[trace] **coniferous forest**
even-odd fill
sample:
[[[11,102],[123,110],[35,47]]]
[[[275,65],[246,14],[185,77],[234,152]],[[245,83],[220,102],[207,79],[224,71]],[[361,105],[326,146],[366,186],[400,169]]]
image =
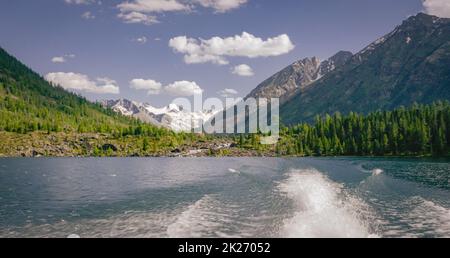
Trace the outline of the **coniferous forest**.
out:
[[[284,155],[326,156],[353,155],[376,155],[380,156],[387,155],[406,155],[419,156],[423,155],[448,156],[450,148],[450,102],[438,102],[428,105],[420,105],[416,104],[408,108],[400,108],[393,111],[380,111],[372,113],[366,116],[354,113],[344,116],[337,113],[332,116],[316,117],[314,125],[304,123],[288,128],[284,128],[282,133],[284,137],[277,148],[277,153]]]
[[[68,92],[56,85],[52,85],[0,48],[0,132],[15,133],[15,137],[32,133],[76,135],[89,134],[104,134],[111,141],[118,142],[125,149],[134,147],[140,151],[133,151],[132,155],[150,155],[164,150],[177,153],[184,149],[209,148],[216,142],[218,146],[228,141],[235,148],[234,152],[222,147],[219,152],[211,151],[205,153],[209,155],[234,155],[313,156],[365,155],[392,156],[448,156],[450,149],[450,104],[446,101],[423,105],[416,104],[410,107],[397,109],[393,111],[379,111],[366,115],[351,113],[347,115],[335,114],[316,118],[314,123],[304,123],[289,127],[282,128],[280,140],[276,146],[265,146],[259,144],[260,135],[242,135],[227,137],[197,135],[186,133],[178,133],[141,122],[135,119],[119,115],[111,110],[102,108],[99,104],[92,103],[80,96]],[[117,152],[118,147],[106,148],[94,145],[90,150],[77,151],[77,155],[131,155],[129,151]],[[15,148],[15,146],[3,146],[2,150]],[[24,148],[33,148],[34,143]],[[7,144],[3,138],[3,145]],[[10,135],[1,135],[6,138]]]
[[[105,109],[99,105],[88,101],[84,98],[75,94],[71,93],[56,85],[52,85],[0,48],[0,131],[23,133],[36,131],[59,132],[80,132],[114,133],[126,135],[131,134],[135,135],[145,134],[149,135],[169,133],[167,131],[142,123],[137,120],[119,115],[111,110]]]

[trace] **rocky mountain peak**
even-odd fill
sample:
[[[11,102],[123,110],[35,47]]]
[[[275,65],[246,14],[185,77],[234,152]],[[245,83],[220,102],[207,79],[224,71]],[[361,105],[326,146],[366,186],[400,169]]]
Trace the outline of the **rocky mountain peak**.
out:
[[[217,113],[209,110],[194,112],[188,112],[181,107],[173,103],[165,107],[160,108],[154,107],[147,103],[142,103],[131,101],[127,99],[119,99],[117,100],[105,100],[99,103],[104,107],[109,108],[116,112],[125,116],[128,116],[136,118],[144,122],[150,123],[157,126],[164,127],[177,131],[189,131],[194,124],[194,128],[200,126],[200,121],[207,121]]]
[[[352,57],[354,53],[347,51],[340,51],[334,55],[320,64],[319,71],[317,75],[317,79],[319,79],[325,75],[335,70],[336,68],[341,66],[348,62]]]
[[[351,111],[365,113],[371,112],[379,109],[393,109],[402,105],[407,106],[415,102],[420,103],[428,103],[438,100],[450,100],[449,84],[450,80],[450,19],[420,13],[407,19],[391,32],[377,39],[345,62],[346,54],[340,53],[336,57],[343,56],[345,64],[332,72],[328,72],[326,77],[312,84],[291,99],[281,107],[281,116],[286,124],[291,124],[303,121],[312,121],[316,115],[327,113],[331,114],[338,111],[345,114]]]
[[[350,52],[344,51],[340,51],[329,59],[322,62],[316,57],[305,58],[295,62],[274,75],[262,83],[249,94],[246,98],[280,98],[281,103],[283,103],[296,93],[304,89],[311,84],[345,63],[354,55]]]
[[[445,20],[445,18],[441,18],[433,15],[431,15],[424,13],[420,12],[422,13],[418,13],[417,15],[411,16],[403,22],[401,26],[416,26],[420,24],[424,25],[435,24],[441,21]]]

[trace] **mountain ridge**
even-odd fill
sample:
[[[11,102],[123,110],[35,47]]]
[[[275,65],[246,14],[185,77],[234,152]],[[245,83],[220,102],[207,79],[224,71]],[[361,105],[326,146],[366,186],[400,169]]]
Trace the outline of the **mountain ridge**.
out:
[[[123,99],[111,100],[105,100],[100,102],[101,105],[125,116],[133,117],[147,123],[157,126],[162,127],[176,131],[190,132],[192,129],[200,126],[199,121],[206,121],[212,118],[215,114],[210,111],[192,112],[185,111],[182,107],[172,104],[162,108],[157,108],[152,106],[148,103],[142,103],[122,98]]]
[[[86,99],[74,93],[67,91],[60,86],[51,84],[40,75],[29,68],[17,59],[0,47],[0,130],[11,132],[26,133],[36,131],[59,132],[76,132],[81,133],[90,132],[101,133],[124,132],[130,130],[135,127],[146,127],[150,131],[165,133],[162,129],[154,128],[149,125],[145,125],[135,119],[118,114]]]
[[[450,100],[450,20],[420,13],[409,18],[391,32],[378,39],[359,52],[352,56],[348,62],[329,73],[323,78],[313,83],[304,91],[298,92],[281,106],[281,116],[284,124],[290,125],[305,121],[311,122],[316,115],[339,112],[347,114],[352,111],[366,113],[380,109],[390,110],[403,105],[408,106],[415,102],[427,104],[437,100]]]
[[[245,97],[245,99],[252,98],[280,98],[280,104],[285,102],[296,93],[303,90],[310,85],[338,67],[346,63],[353,54],[348,51],[340,51],[326,60],[321,61],[316,57],[305,58],[297,61],[271,76],[260,84]]]

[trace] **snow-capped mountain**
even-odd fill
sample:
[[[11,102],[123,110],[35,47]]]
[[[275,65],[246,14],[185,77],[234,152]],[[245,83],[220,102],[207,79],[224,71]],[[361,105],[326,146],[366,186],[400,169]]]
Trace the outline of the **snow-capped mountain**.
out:
[[[117,100],[106,100],[101,102],[101,105],[123,115],[134,117],[144,122],[150,123],[159,126],[168,128],[178,132],[183,131],[191,131],[191,129],[200,127],[201,123],[207,121],[213,117],[217,112],[210,111],[192,112],[185,111],[182,107],[174,104],[171,104],[165,107],[159,108],[154,107],[147,103],[141,103],[124,99],[119,99]]]

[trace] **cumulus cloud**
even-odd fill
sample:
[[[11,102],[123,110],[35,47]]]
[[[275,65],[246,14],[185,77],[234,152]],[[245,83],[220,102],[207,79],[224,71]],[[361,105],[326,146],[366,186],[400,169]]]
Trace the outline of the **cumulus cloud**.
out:
[[[238,94],[238,92],[236,90],[227,88],[218,92],[219,95],[225,98],[231,97]]]
[[[65,63],[66,61],[66,59],[62,56],[56,56],[58,57],[53,57],[51,61],[54,63]]]
[[[241,64],[241,65],[236,66],[232,69],[232,73],[236,75],[247,77],[253,76],[254,74],[253,69],[249,66],[245,64]]]
[[[157,18],[154,13],[168,12],[188,10],[190,7],[175,0],[135,0],[123,2],[117,5],[117,7],[120,11],[118,17],[122,19],[126,23],[141,23],[147,25],[151,25],[159,22]]]
[[[181,3],[176,0],[134,0],[132,1],[128,1],[121,3],[117,6],[121,12],[134,12],[132,11],[144,13],[163,12],[178,11],[189,10],[189,6]]]
[[[67,62],[67,59],[70,58],[72,59],[76,57],[75,56],[74,54],[65,54],[67,55],[60,56],[56,56],[51,59],[52,62],[55,63],[63,63]]]
[[[214,37],[210,39],[199,39],[189,38],[185,36],[181,36],[170,39],[169,46],[176,52],[184,54],[184,59],[185,63],[190,64],[205,63],[210,62],[215,64],[224,65],[230,63],[225,57],[246,57],[251,58],[277,56],[288,53],[295,48],[288,35],[284,34],[271,38],[265,40],[243,31],[242,35],[236,35],[232,37],[223,38],[219,37]]]
[[[149,95],[156,95],[160,93],[162,89],[162,84],[153,80],[137,79],[132,79],[134,80],[130,81],[130,87],[137,90],[146,90]]]
[[[151,25],[155,24],[159,22],[156,16],[148,15],[143,13],[137,12],[131,12],[129,13],[120,13],[119,12],[118,17],[123,20],[124,23],[133,24],[141,23],[147,25]]]
[[[425,11],[429,14],[438,16],[444,18],[450,18],[450,1],[448,0],[423,0],[423,5],[425,9]]]
[[[203,90],[198,86],[196,82],[184,81],[177,81],[173,83],[166,86],[165,86],[164,90],[171,95],[176,96],[189,96],[198,95],[203,93]]]
[[[200,86],[198,86],[196,82],[186,81],[177,81],[165,86],[161,83],[151,79],[133,79],[130,83],[130,87],[137,90],[146,90],[149,95],[156,95],[161,93],[165,93],[174,96],[188,97],[204,93],[203,90]]]
[[[96,15],[94,15],[89,11],[84,12],[81,16],[83,19],[89,20],[97,18],[94,16]]]
[[[193,1],[204,7],[211,8],[212,8],[217,12],[222,13],[238,8],[242,5],[246,3],[248,0],[195,0]]]
[[[87,75],[76,73],[70,73],[59,72],[57,73],[50,73],[45,76],[46,80],[52,83],[60,86],[68,90],[84,91],[86,92],[98,94],[119,94],[120,92],[119,88],[117,84],[114,80],[107,78],[98,78],[95,80],[91,80]]]
[[[248,0],[128,0],[116,5],[120,12],[118,16],[120,18],[125,22],[130,23],[143,23],[147,25],[153,24],[156,22],[149,22],[148,19],[158,20],[155,14],[169,12],[190,12],[198,6],[212,9],[219,13],[223,13],[235,9],[248,2]],[[67,0],[71,2],[75,0]],[[87,1],[85,0],[77,0],[80,1]],[[134,22],[130,22],[131,19]],[[134,17],[134,19],[130,18]]]
[[[64,0],[67,4],[83,5],[94,4],[92,3],[97,3],[97,1],[95,0]]]

